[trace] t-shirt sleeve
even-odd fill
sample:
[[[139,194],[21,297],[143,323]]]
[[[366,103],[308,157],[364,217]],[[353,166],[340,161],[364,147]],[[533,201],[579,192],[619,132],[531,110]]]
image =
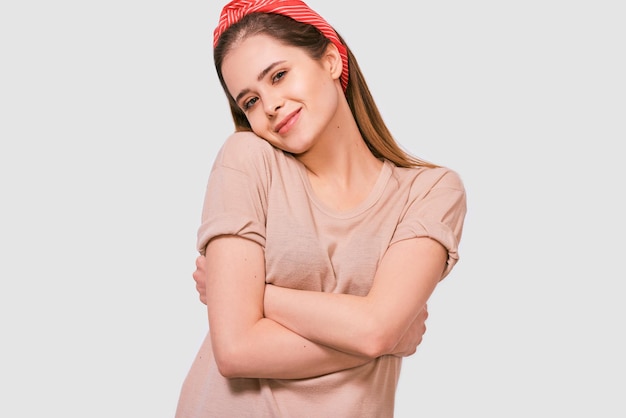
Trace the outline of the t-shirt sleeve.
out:
[[[424,175],[427,179],[427,188],[417,180],[411,191],[407,209],[398,226],[390,244],[406,239],[422,237],[428,237],[439,242],[447,249],[448,255],[447,264],[443,273],[442,279],[448,275],[459,259],[458,251],[463,229],[464,220],[467,209],[465,188],[458,174],[451,170],[443,168],[437,168]]]
[[[265,247],[265,226],[269,172],[266,161],[271,152],[271,147],[267,142],[248,132],[240,132],[232,135],[227,139],[217,155],[207,182],[200,226],[197,233],[197,250],[203,255],[210,240],[221,235],[236,235],[253,241]]]

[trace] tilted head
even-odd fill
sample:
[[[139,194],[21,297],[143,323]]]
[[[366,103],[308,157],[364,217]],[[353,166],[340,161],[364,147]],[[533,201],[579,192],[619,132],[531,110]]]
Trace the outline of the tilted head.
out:
[[[230,94],[224,80],[222,69],[224,60],[230,51],[250,36],[259,35],[267,35],[286,45],[301,48],[314,60],[321,60],[331,43],[335,45],[341,56],[343,65],[340,81],[349,106],[365,142],[375,156],[379,158],[385,158],[400,166],[411,166],[432,165],[410,155],[400,148],[386,126],[375,103],[355,58],[343,39],[324,19],[300,0],[235,0],[228,3],[222,10],[219,23],[214,32],[214,62],[219,79],[228,99],[236,130],[252,130],[246,116]]]
[[[349,76],[348,55],[347,49],[336,32],[326,21],[303,2],[298,0],[260,0],[256,1],[234,0],[223,7],[218,25],[214,31],[214,60],[217,73],[221,84],[228,97],[232,115],[237,129],[251,129],[247,119],[228,91],[223,77],[222,66],[224,59],[229,52],[246,38],[256,35],[267,35],[286,45],[301,48],[314,60],[320,60],[330,43],[336,46],[342,58],[343,64],[343,71],[340,79],[344,92],[347,88]]]

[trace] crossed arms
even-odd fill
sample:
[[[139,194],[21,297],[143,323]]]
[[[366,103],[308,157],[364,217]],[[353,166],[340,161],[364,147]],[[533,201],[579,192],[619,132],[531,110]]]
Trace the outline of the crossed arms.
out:
[[[429,238],[415,238],[399,241],[389,247],[379,265],[370,292],[365,296],[296,290],[266,284],[263,247],[245,238],[224,235],[209,241],[205,255],[196,259],[196,270],[193,275],[201,299],[207,306],[210,334],[216,361],[220,372],[227,377],[248,377],[294,379],[311,377],[359,366],[383,355],[407,356],[414,353],[424,334],[427,315],[426,303],[442,276],[447,261],[447,251],[440,243]]]

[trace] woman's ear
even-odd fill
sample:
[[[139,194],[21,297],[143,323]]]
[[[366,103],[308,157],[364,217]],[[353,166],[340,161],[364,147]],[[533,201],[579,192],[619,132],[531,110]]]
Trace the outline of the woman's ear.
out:
[[[324,55],[323,61],[329,70],[333,79],[339,79],[342,73],[343,69],[343,64],[341,56],[337,48],[333,43],[329,43]]]

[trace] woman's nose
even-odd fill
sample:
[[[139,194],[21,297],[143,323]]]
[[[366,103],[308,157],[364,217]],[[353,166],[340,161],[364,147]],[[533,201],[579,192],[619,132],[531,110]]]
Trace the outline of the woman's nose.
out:
[[[275,116],[278,111],[282,108],[283,104],[282,100],[280,98],[276,97],[270,97],[265,99],[265,109],[267,116],[271,118],[271,117]]]

